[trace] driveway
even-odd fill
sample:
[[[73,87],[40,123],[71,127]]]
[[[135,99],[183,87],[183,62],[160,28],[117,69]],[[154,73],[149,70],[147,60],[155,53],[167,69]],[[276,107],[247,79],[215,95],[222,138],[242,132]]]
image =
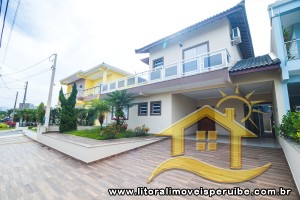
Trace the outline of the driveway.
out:
[[[262,166],[272,161],[272,167],[260,176],[247,182],[235,184],[221,184],[210,181],[188,172],[176,170],[171,170],[163,173],[157,177],[149,185],[146,182],[151,172],[162,162],[170,157],[170,140],[166,140],[159,142],[90,164],[86,164],[45,146],[31,140],[26,141],[28,142],[4,144],[0,145],[0,199],[73,199],[119,199],[131,199],[134,197],[110,197],[108,193],[109,188],[135,188],[139,187],[160,188],[170,187],[177,188],[229,188],[238,187],[251,189],[260,188],[272,188],[277,189],[281,187],[293,189],[291,196],[280,197],[276,196],[268,197],[259,196],[255,197],[215,197],[213,199],[299,199],[298,193],[287,162],[281,149],[243,146],[243,167],[247,169]],[[223,168],[228,168],[229,162],[229,148],[228,144],[218,144],[218,150],[214,152],[210,151],[197,151],[195,142],[191,141],[186,141],[186,155],[193,157]],[[179,197],[163,197],[153,196],[141,197],[142,196],[133,198],[135,199],[211,199],[208,197],[191,196]]]

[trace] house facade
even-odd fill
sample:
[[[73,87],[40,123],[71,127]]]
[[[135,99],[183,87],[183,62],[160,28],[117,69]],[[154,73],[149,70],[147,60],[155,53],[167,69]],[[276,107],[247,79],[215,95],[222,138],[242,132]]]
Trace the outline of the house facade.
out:
[[[98,65],[85,71],[81,71],[76,72],[60,81],[61,85],[67,86],[67,93],[64,95],[67,97],[71,94],[72,87],[75,82],[78,90],[77,96],[76,107],[80,108],[84,106],[86,102],[90,101],[94,99],[99,99],[100,97],[101,84],[105,84],[112,81],[125,77],[132,75],[125,71],[107,64],[106,63],[102,63]]]
[[[283,93],[284,95],[282,96],[283,100],[284,114],[289,110],[295,111],[296,110],[300,110],[300,1],[294,0],[282,0],[284,1],[279,1],[273,4],[269,5],[269,12],[270,22],[272,27],[271,36],[271,51],[274,52],[281,61],[280,65],[282,73],[281,80]]]
[[[128,93],[134,93],[136,105],[129,109],[128,123],[129,129],[144,124],[149,127],[151,133],[157,133],[198,109],[206,105],[210,106],[224,112],[225,108],[235,108],[237,121],[254,132],[260,137],[274,137],[273,121],[279,119],[279,114],[276,96],[281,94],[280,70],[279,61],[275,55],[271,54],[255,57],[244,3],[243,1],[237,5],[229,9],[143,47],[135,50],[136,53],[146,53],[150,55],[141,61],[149,65],[148,71],[103,84],[101,93],[105,94],[117,90],[127,89]],[[217,130],[220,135],[228,135],[229,132],[206,117],[186,130],[186,134],[195,134],[197,130]],[[257,101],[251,107],[247,107],[245,102],[234,99],[225,102],[217,107],[218,103],[223,97],[220,91],[227,95],[237,95],[245,97],[251,93],[249,101]],[[242,121],[253,109],[257,111],[252,113],[251,118],[247,121]],[[262,112],[268,113],[264,116]]]

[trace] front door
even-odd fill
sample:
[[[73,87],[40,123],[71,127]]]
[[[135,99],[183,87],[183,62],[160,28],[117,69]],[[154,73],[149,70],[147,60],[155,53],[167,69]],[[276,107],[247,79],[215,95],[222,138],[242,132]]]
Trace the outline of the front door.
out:
[[[214,131],[216,130],[216,126],[215,121],[214,121],[211,119],[207,117],[204,118],[199,121],[198,122],[198,131]],[[201,108],[202,107],[198,107],[197,109]],[[214,108],[213,105],[212,107]]]
[[[207,117],[203,118],[202,120],[198,121],[198,130],[201,131],[214,131],[216,130],[215,126],[215,122],[209,118]]]

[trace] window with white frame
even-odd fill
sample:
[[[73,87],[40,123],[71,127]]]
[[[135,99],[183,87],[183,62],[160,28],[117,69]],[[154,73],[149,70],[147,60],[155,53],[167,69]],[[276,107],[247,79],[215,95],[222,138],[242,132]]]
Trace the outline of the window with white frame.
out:
[[[150,114],[153,115],[161,115],[161,101],[154,101],[150,102]]]

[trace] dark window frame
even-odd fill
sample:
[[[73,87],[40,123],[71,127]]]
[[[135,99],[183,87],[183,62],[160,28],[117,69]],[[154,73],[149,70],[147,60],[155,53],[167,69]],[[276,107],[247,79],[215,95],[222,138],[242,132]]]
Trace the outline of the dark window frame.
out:
[[[147,116],[148,114],[148,102],[142,102],[138,103],[138,116]],[[142,105],[146,105],[146,114],[142,114],[140,111]]]
[[[159,57],[161,58],[154,59],[152,62],[152,69],[154,69],[159,68],[164,66],[164,57]],[[162,65],[160,66],[155,67],[155,62],[161,59],[162,59]]]
[[[160,101],[150,101],[150,115],[153,116],[160,116],[162,112],[162,102]],[[160,105],[160,113],[153,113],[153,104],[155,103],[159,103]]]

